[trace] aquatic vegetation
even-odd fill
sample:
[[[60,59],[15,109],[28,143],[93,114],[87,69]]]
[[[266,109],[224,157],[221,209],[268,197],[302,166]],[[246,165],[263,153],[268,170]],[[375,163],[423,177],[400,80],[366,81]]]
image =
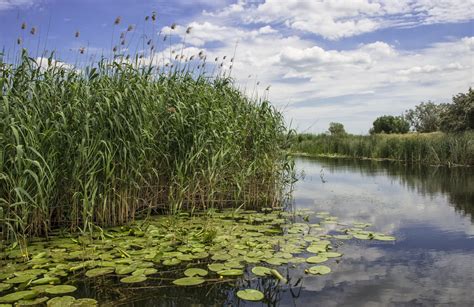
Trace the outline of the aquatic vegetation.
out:
[[[293,152],[310,155],[319,156],[371,159],[384,159],[432,165],[474,165],[474,132],[468,130],[467,132],[454,134],[437,132],[431,133],[391,134],[363,135],[352,135],[334,136],[322,134],[317,135],[309,134],[302,134],[295,137],[295,141],[292,148]]]
[[[263,299],[264,298],[264,294],[260,291],[252,289],[246,289],[244,290],[240,290],[237,292],[237,296],[242,299],[244,300],[253,301],[259,301]]]
[[[281,114],[264,98],[248,97],[235,87],[231,78],[221,74],[210,75],[205,71],[195,69],[204,59],[191,62],[184,60],[173,68],[118,58],[88,64],[78,69],[57,65],[53,57],[43,60],[49,65],[41,65],[24,50],[17,63],[4,62],[0,55],[0,212],[0,250],[15,242],[25,249],[28,240],[35,236],[46,236],[57,230],[90,233],[105,227],[124,225],[136,219],[155,214],[176,214],[198,210],[229,208],[246,209],[281,206],[287,195],[287,186],[293,182],[292,162],[286,152],[289,147],[289,133]],[[133,229],[138,235],[141,229]]]
[[[391,236],[368,230],[371,225],[359,223],[341,223],[315,227],[327,219],[336,220],[328,213],[313,213],[309,211],[295,213],[277,210],[265,212],[224,210],[210,214],[198,213],[193,216],[155,216],[128,226],[105,228],[95,232],[91,236],[79,235],[54,235],[48,241],[36,240],[30,244],[27,255],[23,254],[19,246],[0,253],[0,280],[1,302],[13,303],[24,299],[41,299],[46,296],[75,293],[77,280],[86,278],[94,282],[106,280],[113,284],[133,284],[136,288],[151,287],[159,281],[159,285],[192,287],[215,282],[231,282],[240,278],[272,279],[284,285],[289,282],[282,274],[282,267],[307,272],[308,276],[327,275],[343,256],[336,248],[341,244],[337,236],[344,233],[370,240],[387,241]],[[236,295],[242,299],[248,300],[265,298],[248,289]],[[61,298],[75,304],[89,304],[75,299],[71,295]],[[61,301],[57,296],[47,302],[58,305]],[[313,266],[307,264],[322,263],[326,264]],[[208,235],[209,231],[213,233],[212,240]],[[318,223],[314,223],[314,219],[319,219]]]

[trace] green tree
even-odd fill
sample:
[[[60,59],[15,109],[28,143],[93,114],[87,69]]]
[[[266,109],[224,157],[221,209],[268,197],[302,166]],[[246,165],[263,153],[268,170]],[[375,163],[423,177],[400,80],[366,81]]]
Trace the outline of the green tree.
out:
[[[441,116],[446,106],[442,104],[440,105],[436,104],[433,102],[429,101],[427,102],[422,102],[413,109],[407,110],[405,114],[405,119],[409,122],[411,127],[416,131],[421,133],[432,132],[440,130]]]
[[[474,129],[474,91],[470,87],[467,94],[461,93],[457,95],[452,98],[452,103],[448,104],[445,104],[445,111],[441,114],[440,127],[442,131],[447,132],[460,132]]]
[[[396,116],[386,115],[377,118],[373,123],[373,127],[369,130],[370,134],[385,133],[389,134],[392,133],[408,133],[410,125],[408,121],[402,116]]]
[[[344,126],[342,123],[332,122],[329,124],[329,128],[328,130],[331,136],[343,136],[347,134],[345,130]]]

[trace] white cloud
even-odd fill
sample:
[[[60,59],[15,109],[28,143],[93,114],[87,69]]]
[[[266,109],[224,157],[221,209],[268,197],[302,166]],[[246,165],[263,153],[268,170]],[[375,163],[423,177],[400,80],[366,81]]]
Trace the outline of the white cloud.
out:
[[[234,18],[249,23],[283,24],[292,29],[321,35],[325,38],[335,40],[370,32],[387,27],[413,26],[423,24],[430,24],[468,21],[472,19],[474,0],[404,0],[400,1],[386,0],[353,0],[349,1],[341,0],[317,0],[313,1],[299,0],[267,0],[260,4],[255,4],[251,1],[243,1],[230,5],[215,13],[206,12],[206,14],[217,18]]]
[[[38,2],[38,0],[0,0],[0,11],[2,10],[6,10],[21,7],[28,7]]]

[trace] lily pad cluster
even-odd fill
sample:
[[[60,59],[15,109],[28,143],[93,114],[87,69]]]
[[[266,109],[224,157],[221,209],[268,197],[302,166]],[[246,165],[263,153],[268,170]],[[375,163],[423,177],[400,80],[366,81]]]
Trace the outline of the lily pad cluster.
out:
[[[134,287],[162,279],[162,273],[171,269],[178,272],[175,280],[168,281],[170,286],[196,286],[227,278],[231,279],[244,275],[247,268],[251,278],[275,278],[287,282],[278,270],[279,266],[291,264],[293,268],[301,265],[307,274],[324,275],[331,272],[332,259],[343,257],[336,249],[334,241],[355,239],[389,241],[396,239],[391,236],[366,230],[371,225],[363,223],[343,224],[326,212],[313,213],[308,211],[298,213],[267,209],[261,212],[251,211],[226,211],[212,214],[167,216],[156,217],[124,227],[117,227],[99,231],[90,236],[53,236],[49,241],[39,240],[31,243],[25,251],[17,247],[0,253],[0,303],[14,303],[22,300],[47,299],[49,305],[60,304],[91,304],[95,301],[80,301],[71,296],[76,290],[74,283],[75,278],[104,279],[114,278],[125,286],[134,283]],[[247,300],[260,300],[265,297],[257,289],[245,289],[236,293],[239,298]],[[310,216],[318,218],[317,223],[311,222]]]

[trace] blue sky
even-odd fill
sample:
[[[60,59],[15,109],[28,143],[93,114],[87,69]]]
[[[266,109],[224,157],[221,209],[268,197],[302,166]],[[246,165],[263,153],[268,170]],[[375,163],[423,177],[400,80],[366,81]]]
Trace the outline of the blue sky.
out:
[[[126,32],[128,52],[140,52],[144,43],[143,34],[156,38],[156,49],[165,53],[174,48],[182,50],[188,57],[202,50],[209,58],[228,56],[223,67],[230,67],[229,58],[236,52],[232,71],[237,85],[250,96],[255,90],[263,96],[266,86],[271,85],[268,95],[273,104],[283,111],[288,121],[300,131],[323,132],[332,121],[342,122],[348,131],[355,133],[366,133],[377,116],[388,114],[397,115],[423,101],[448,102],[454,94],[465,91],[474,84],[474,0],[350,0],[287,0],[229,1],[225,0],[167,1],[162,0],[142,1],[108,0],[0,0],[0,45],[9,56],[17,51],[16,39],[21,36],[23,46],[28,48],[34,57],[40,57],[36,50],[55,50],[57,60],[71,64],[89,59],[93,56],[109,55],[121,32]],[[157,20],[154,26],[144,19],[153,12],[157,11]],[[173,35],[164,44],[158,37],[159,32]],[[121,16],[121,24],[114,27],[114,19]],[[38,29],[33,37],[29,33],[32,26]],[[28,29],[23,31],[19,28],[26,21]],[[86,50],[84,55],[78,54],[81,47]],[[172,23],[178,24],[173,31],[169,27]],[[74,37],[75,31],[80,31],[79,39]],[[185,33],[189,26],[193,27],[190,34]],[[133,25],[133,31],[126,31],[129,25]]]

